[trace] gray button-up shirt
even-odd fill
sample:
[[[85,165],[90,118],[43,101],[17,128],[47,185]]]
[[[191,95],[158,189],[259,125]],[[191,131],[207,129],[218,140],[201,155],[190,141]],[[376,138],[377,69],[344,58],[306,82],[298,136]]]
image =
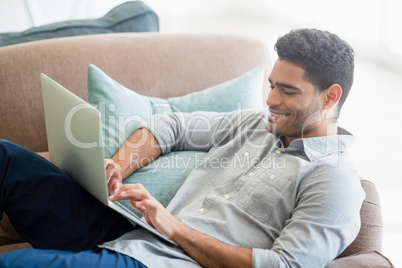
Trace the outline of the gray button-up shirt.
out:
[[[344,250],[355,239],[360,227],[360,208],[365,195],[356,173],[347,159],[347,152],[353,142],[352,135],[341,135],[296,139],[285,149],[280,138],[266,131],[267,111],[238,111],[227,114],[208,113],[200,112],[189,114],[165,114],[154,117],[143,126],[153,133],[160,145],[163,155],[172,151],[189,150],[199,150],[208,152],[203,161],[194,169],[169,205],[168,210],[177,218],[190,226],[223,242],[231,245],[253,249],[253,267],[323,267]],[[141,229],[128,233],[115,241],[106,243],[102,246],[131,256],[139,260],[149,267],[200,267],[178,247],[169,245]]]

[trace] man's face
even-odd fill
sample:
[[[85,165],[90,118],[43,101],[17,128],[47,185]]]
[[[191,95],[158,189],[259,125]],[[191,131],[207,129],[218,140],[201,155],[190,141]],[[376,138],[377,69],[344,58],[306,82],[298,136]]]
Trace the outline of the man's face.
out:
[[[286,61],[277,60],[270,75],[269,80],[271,86],[271,90],[269,94],[266,102],[269,107],[270,114],[268,120],[267,129],[271,132],[277,135],[283,136],[285,141],[285,145],[288,146],[292,140],[303,137],[307,137],[320,136],[320,132],[322,127],[321,111],[322,107],[322,94],[316,92],[313,85],[303,79],[304,73],[304,69]]]

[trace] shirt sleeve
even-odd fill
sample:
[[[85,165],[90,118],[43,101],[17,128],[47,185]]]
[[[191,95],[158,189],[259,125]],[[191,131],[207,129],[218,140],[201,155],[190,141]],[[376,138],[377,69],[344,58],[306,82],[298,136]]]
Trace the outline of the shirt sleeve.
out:
[[[184,113],[166,113],[153,116],[152,118],[141,123],[141,127],[149,130],[154,135],[160,146],[163,154],[175,151],[193,150],[198,151],[209,151],[211,147],[223,145],[230,141],[241,128],[242,124],[248,124],[260,119],[263,113],[261,110],[246,110],[244,111],[235,111],[227,113],[204,112]]]
[[[295,208],[290,219],[286,222],[285,227],[275,241],[271,249],[253,249],[253,267],[324,267],[344,250],[356,237],[360,228],[360,209],[365,195],[357,175],[353,170],[341,168],[327,168],[317,170],[300,184]]]

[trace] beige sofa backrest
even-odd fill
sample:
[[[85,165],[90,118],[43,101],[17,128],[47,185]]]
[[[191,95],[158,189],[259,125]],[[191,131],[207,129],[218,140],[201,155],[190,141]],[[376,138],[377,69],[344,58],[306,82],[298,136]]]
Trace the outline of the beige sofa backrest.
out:
[[[86,100],[87,76],[87,68],[92,62],[121,84],[143,95],[162,97],[178,96],[203,89],[236,77],[260,65],[265,66],[266,75],[263,89],[268,89],[267,79],[271,66],[268,50],[261,41],[252,39],[232,36],[212,35],[185,35],[150,33],[126,33],[62,38],[28,43],[0,48],[0,89],[1,95],[0,118],[0,138],[9,140],[35,151],[47,151],[47,146],[40,83],[40,72],[44,73]],[[262,90],[265,100],[267,92]]]

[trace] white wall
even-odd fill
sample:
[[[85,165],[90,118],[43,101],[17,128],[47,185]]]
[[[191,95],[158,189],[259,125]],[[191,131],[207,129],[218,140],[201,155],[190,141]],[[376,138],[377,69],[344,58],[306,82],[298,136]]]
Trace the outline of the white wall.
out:
[[[0,0],[0,32],[8,32],[25,30],[35,25],[37,26],[43,24],[72,19],[94,18],[102,16],[113,7],[123,2],[122,0],[108,0],[104,1],[90,0],[66,0],[62,1],[44,0]],[[35,21],[32,21],[31,13],[33,16]],[[32,13],[29,12],[31,9]]]
[[[95,18],[102,16],[112,8],[126,1],[124,0],[66,0],[62,1],[44,0],[0,0],[0,32],[8,32],[25,30],[33,26],[71,19]],[[254,5],[250,5],[250,2],[246,2],[242,0],[194,0],[190,1],[178,0],[145,0],[144,2],[156,11],[161,18],[178,19],[184,16],[188,16],[192,14],[197,14],[211,12],[224,12],[236,8],[242,8],[253,9]],[[254,2],[264,2],[264,0],[251,0]],[[175,30],[168,27],[167,31]],[[32,22],[31,14],[35,16]]]

